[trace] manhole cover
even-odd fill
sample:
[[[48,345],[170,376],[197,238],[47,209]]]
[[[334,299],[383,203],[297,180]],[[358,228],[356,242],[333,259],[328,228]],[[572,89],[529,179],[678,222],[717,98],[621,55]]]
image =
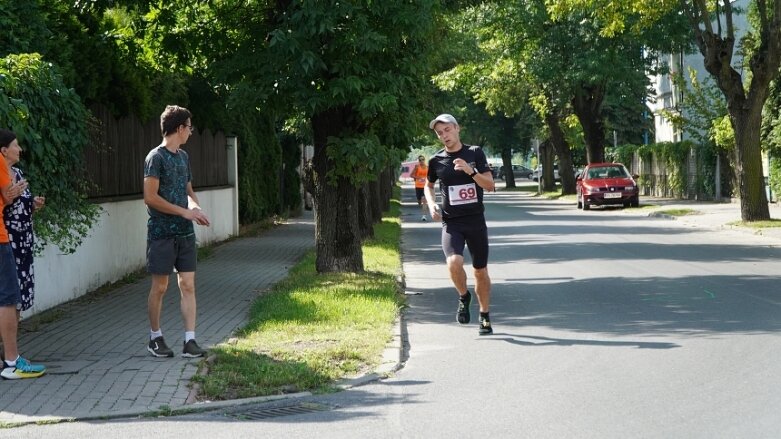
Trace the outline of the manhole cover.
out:
[[[260,408],[251,409],[226,413],[227,416],[241,420],[259,420],[280,417],[318,412],[331,410],[334,408],[325,404],[307,403],[301,403],[297,404],[278,407]]]

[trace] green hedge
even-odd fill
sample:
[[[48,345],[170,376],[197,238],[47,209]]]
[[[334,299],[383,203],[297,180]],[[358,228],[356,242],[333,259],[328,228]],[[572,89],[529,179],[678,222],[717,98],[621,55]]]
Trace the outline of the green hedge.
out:
[[[100,207],[87,203],[86,196],[89,183],[85,177],[82,151],[88,141],[88,131],[87,126],[90,114],[74,91],[66,86],[56,68],[50,64],[42,61],[38,54],[8,55],[0,60],[0,126],[14,131],[24,152],[19,166],[25,173],[33,194],[45,196],[47,207],[37,213],[34,224],[38,251],[47,243],[57,245],[64,253],[73,253],[98,217]]]
[[[87,2],[77,8],[62,2],[46,0],[0,2],[0,27],[9,31],[0,40],[0,57],[4,56],[0,116],[0,127],[15,129],[31,160],[26,166],[34,190],[45,195],[51,208],[36,216],[41,242],[53,242],[66,252],[73,251],[96,218],[98,207],[91,206],[81,197],[88,182],[81,177],[81,150],[88,143],[86,127],[90,116],[83,104],[99,103],[110,108],[116,116],[134,115],[143,120],[158,115],[166,104],[174,103],[189,107],[198,126],[236,134],[239,139],[240,220],[244,223],[255,222],[276,214],[284,214],[300,205],[297,146],[281,147],[275,130],[273,117],[257,111],[255,101],[227,101],[232,93],[215,86],[213,78],[204,77],[204,71],[181,65],[180,52],[169,53],[153,32],[143,28],[145,7],[123,6],[100,2]],[[27,52],[39,52],[41,56],[17,55]]]
[[[279,181],[282,159],[281,150],[274,131],[273,119],[269,116],[256,111],[241,114],[237,118],[238,124],[236,128],[239,144],[238,152],[239,168],[239,207],[240,222],[244,224],[256,222],[282,211],[279,193],[280,185]]]
[[[699,144],[689,141],[664,142],[642,145],[623,145],[613,148],[609,148],[606,152],[610,159],[624,164],[631,163],[633,154],[637,153],[644,162],[651,162],[654,157],[665,165],[667,177],[664,190],[678,196],[686,196],[689,190],[688,171],[686,167],[691,148],[695,150],[697,159],[697,173],[694,188],[698,196],[712,197],[715,195],[714,178],[716,159],[718,152],[715,146],[711,144]],[[638,170],[632,170],[640,175],[638,183],[643,186],[648,186],[652,184],[651,178]]]

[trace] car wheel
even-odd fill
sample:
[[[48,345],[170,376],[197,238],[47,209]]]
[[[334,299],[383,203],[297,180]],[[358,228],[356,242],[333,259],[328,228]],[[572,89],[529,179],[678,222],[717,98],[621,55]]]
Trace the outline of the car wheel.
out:
[[[630,203],[631,207],[639,207],[639,196],[635,196],[631,201]]]
[[[590,206],[587,199],[584,197],[582,201],[582,207],[584,211],[586,210],[590,210]]]

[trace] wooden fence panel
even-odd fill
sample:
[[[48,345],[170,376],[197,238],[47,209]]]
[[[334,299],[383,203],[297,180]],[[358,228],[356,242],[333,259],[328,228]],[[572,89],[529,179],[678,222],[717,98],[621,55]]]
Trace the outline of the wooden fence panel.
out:
[[[98,122],[97,144],[88,146],[83,155],[88,178],[95,186],[87,193],[91,199],[137,196],[141,196],[143,189],[143,172],[144,160],[148,152],[162,142],[158,118],[143,123],[133,116],[115,119],[107,108],[95,105],[91,110]],[[227,139],[223,132],[213,133],[207,129],[200,131],[195,127],[194,132],[186,144],[181,148],[189,154],[193,176],[193,187],[198,188],[228,185],[227,154]]]

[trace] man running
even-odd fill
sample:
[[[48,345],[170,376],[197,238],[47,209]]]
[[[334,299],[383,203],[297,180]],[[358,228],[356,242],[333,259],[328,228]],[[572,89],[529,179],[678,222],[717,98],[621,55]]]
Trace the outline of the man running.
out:
[[[487,230],[484,214],[483,196],[484,190],[495,191],[494,181],[484,153],[480,147],[463,144],[460,139],[460,126],[451,114],[441,114],[431,121],[430,126],[445,147],[429,159],[428,182],[424,189],[432,220],[442,220],[443,224],[441,241],[451,279],[459,295],[457,321],[462,324],[470,323],[471,292],[467,289],[467,276],[464,269],[463,250],[467,245],[472,258],[475,280],[475,291],[479,305],[480,317],[479,335],[489,335],[493,333],[489,313],[491,283],[487,268],[488,252],[489,248]],[[439,179],[443,206],[441,210],[435,201],[434,184]]]
[[[427,205],[427,203],[424,194],[424,188],[426,184],[428,172],[428,166],[424,157],[422,155],[418,157],[418,162],[409,175],[414,179],[415,185],[416,198],[419,206],[421,207],[422,216],[420,221],[426,221]]]

